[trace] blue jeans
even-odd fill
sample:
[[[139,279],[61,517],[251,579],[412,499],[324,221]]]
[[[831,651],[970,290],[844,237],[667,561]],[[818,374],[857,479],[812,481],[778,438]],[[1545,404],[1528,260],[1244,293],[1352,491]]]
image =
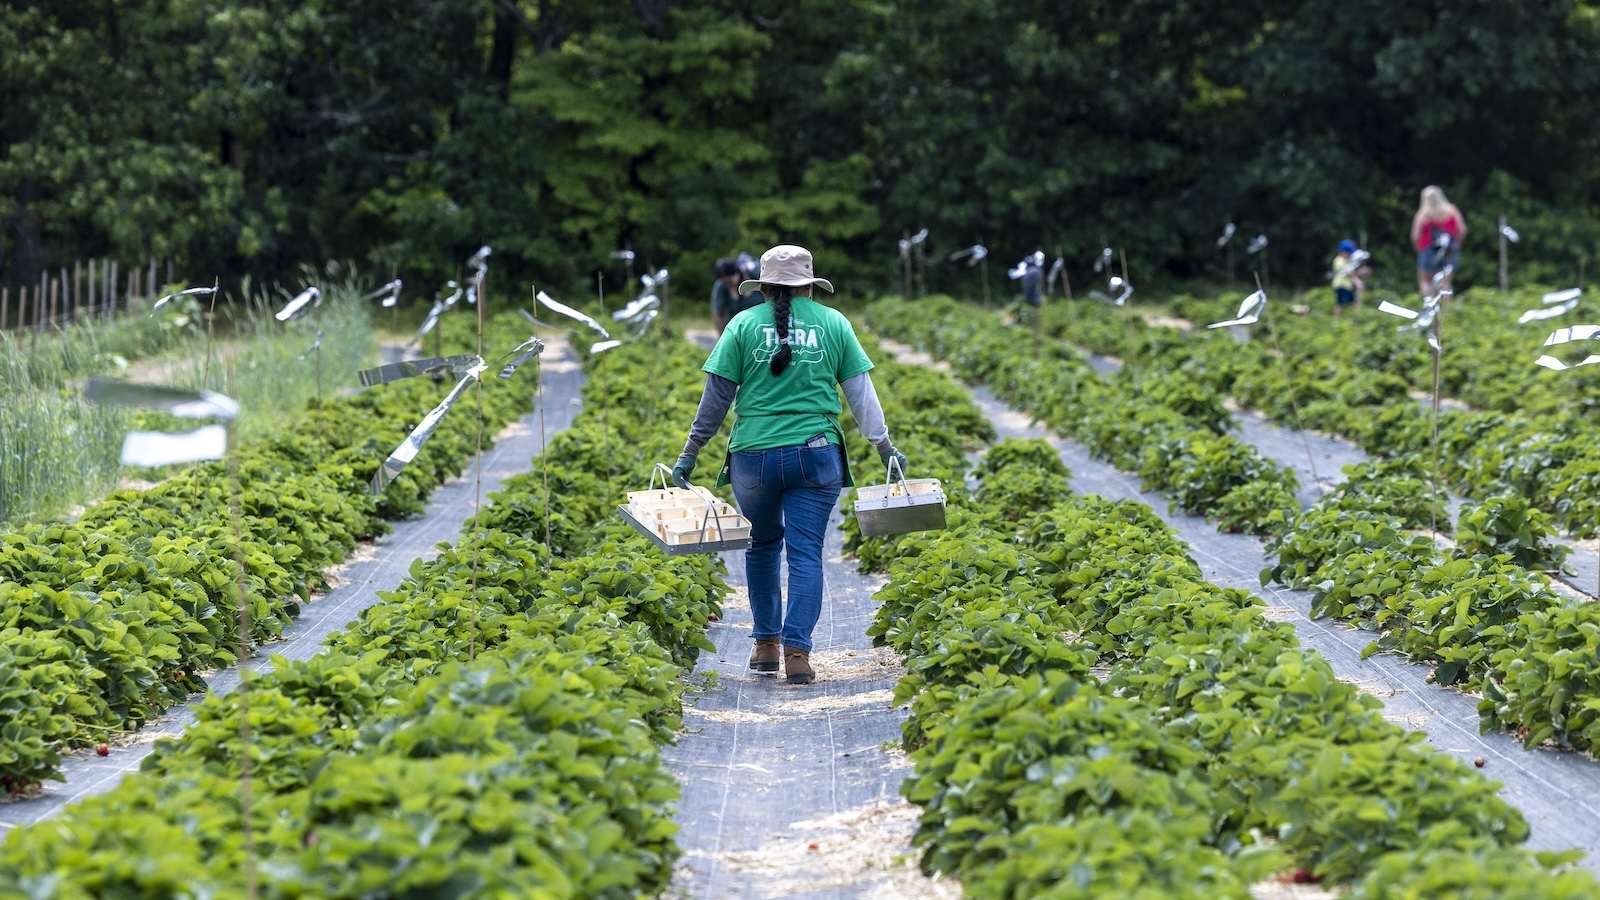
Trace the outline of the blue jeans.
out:
[[[843,459],[840,445],[812,447],[800,445],[733,453],[731,460],[731,479],[740,510],[752,522],[752,544],[746,555],[747,583],[754,624],[753,639],[779,638],[786,647],[810,651],[812,632],[820,614],[823,590],[822,549],[830,515],[843,486]],[[787,616],[784,612],[780,584],[780,555],[787,540],[789,575]]]

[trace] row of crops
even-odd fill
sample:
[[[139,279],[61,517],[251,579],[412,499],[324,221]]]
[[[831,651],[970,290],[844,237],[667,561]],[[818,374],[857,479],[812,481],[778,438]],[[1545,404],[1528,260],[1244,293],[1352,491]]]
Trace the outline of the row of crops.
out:
[[[102,894],[236,896],[253,886],[272,895],[357,896],[375,892],[421,895],[541,891],[560,896],[630,896],[664,887],[674,854],[671,807],[677,792],[655,749],[677,731],[684,670],[707,644],[704,631],[725,590],[711,559],[663,560],[609,515],[603,492],[593,481],[603,459],[634,473],[665,455],[675,435],[660,427],[663,416],[686,420],[694,413],[694,394],[660,389],[656,376],[671,370],[688,386],[698,360],[693,350],[639,345],[589,361],[588,408],[571,428],[552,439],[542,470],[510,480],[463,536],[327,642],[324,653],[300,663],[277,659],[271,672],[250,678],[248,689],[202,703],[195,726],[157,749],[141,771],[105,795],[78,803],[54,820],[17,831],[0,850],[0,896]],[[524,384],[485,406],[523,407],[532,389]],[[362,396],[411,390],[397,384]],[[248,703],[248,740],[240,730]],[[515,330],[513,318],[491,326]]]
[[[1020,334],[990,315],[944,300],[918,304],[915,315],[899,301],[884,301],[868,310],[875,327],[947,358],[964,377],[989,384],[1003,396],[1171,497],[1176,506],[1214,518],[1221,527],[1264,532],[1277,562],[1262,578],[1313,591],[1315,609],[1379,631],[1371,650],[1390,650],[1434,667],[1434,680],[1480,694],[1482,725],[1512,731],[1531,746],[1545,742],[1587,751],[1600,731],[1600,610],[1557,591],[1543,574],[1525,567],[1527,549],[1547,546],[1549,535],[1483,524],[1519,502],[1506,496],[1466,509],[1453,546],[1416,531],[1427,524],[1429,495],[1415,468],[1381,463],[1367,467],[1306,511],[1292,498],[1293,476],[1226,432],[1225,392],[1210,390],[1203,372],[1235,348],[1231,341],[1210,343],[1218,358],[1179,362],[1177,349],[1164,350],[1162,369],[1130,365],[1113,379],[1100,379],[1072,347],[1057,342],[1043,361],[1015,352]]]
[[[1558,525],[1585,534],[1590,482],[1600,470],[1592,424],[1584,421],[1564,394],[1575,387],[1507,351],[1529,341],[1513,322],[1527,296],[1476,296],[1451,307],[1453,337],[1446,355],[1449,390],[1496,409],[1446,411],[1440,425],[1442,474],[1453,489],[1472,497],[1453,524],[1427,482],[1431,436],[1427,410],[1410,399],[1404,386],[1426,366],[1413,335],[1397,334],[1390,323],[1352,317],[1333,325],[1280,315],[1282,359],[1260,342],[1240,345],[1221,334],[1181,333],[1095,308],[1079,308],[1077,324],[1057,324],[1074,342],[1126,358],[1129,371],[1118,380],[1137,380],[1154,367],[1182,373],[1198,390],[1217,398],[1232,396],[1282,422],[1336,432],[1357,440],[1376,460],[1351,469],[1348,480],[1309,510],[1289,517],[1268,544],[1278,563],[1263,577],[1314,592],[1314,610],[1380,631],[1374,649],[1398,652],[1434,667],[1434,679],[1479,694],[1483,727],[1509,730],[1533,745],[1592,750],[1600,733],[1600,608],[1557,591],[1541,572],[1560,566],[1568,548],[1558,541]],[[1454,539],[1447,548],[1421,532],[1435,522]],[[1472,373],[1480,365],[1504,378],[1504,390]],[[1176,308],[1194,314],[1204,311],[1199,301],[1185,300]]]
[[[925,869],[955,874],[972,896],[1024,896],[1048,890],[1067,896],[1247,896],[1251,885],[1288,870],[1345,886],[1353,897],[1429,896],[1454,889],[1529,896],[1586,896],[1599,888],[1587,873],[1549,869],[1566,858],[1520,850],[1528,826],[1476,771],[1381,718],[1379,702],[1336,678],[1324,658],[1300,646],[1290,625],[1268,619],[1258,598],[1206,582],[1180,539],[1146,506],[1072,494],[1059,456],[1043,442],[1009,441],[991,449],[979,469],[976,493],[956,501],[949,531],[903,538],[863,558],[891,575],[872,634],[908,660],[895,699],[912,703],[903,738],[916,769],[906,795],[925,808],[917,838]],[[920,343],[1061,428],[1119,411],[1122,419],[1173,423],[1166,439],[1186,437],[1179,423],[1127,380],[1103,385],[1081,380],[1068,357],[1038,362],[1016,353],[1018,335],[989,316],[945,303],[883,301],[868,312],[876,331]],[[1225,486],[1237,468],[1199,464],[1200,480]],[[932,411],[955,423],[976,413],[969,400]],[[1172,454],[1152,440],[1143,471],[1160,471]],[[1209,460],[1252,459],[1248,447]],[[1077,424],[1068,433],[1096,434],[1094,425]],[[1076,406],[1058,386],[1077,391]]]
[[[19,793],[59,773],[60,754],[136,727],[203,687],[201,673],[232,663],[239,642],[229,478],[221,462],[187,468],[145,491],[115,491],[71,523],[26,524],[0,536],[0,717],[0,789]],[[358,542],[385,532],[386,520],[420,511],[428,491],[464,466],[476,446],[477,424],[466,418],[447,419],[424,450],[380,499],[367,487],[377,465],[445,390],[424,378],[312,405],[269,435],[246,441],[235,453],[241,483],[244,589],[255,644],[278,636],[313,590],[323,586],[323,570],[344,560]],[[483,408],[488,434],[529,407],[526,386],[492,380],[483,387]],[[447,322],[451,345],[469,348],[468,322]]]
[[[1420,471],[1431,460],[1432,432],[1428,409],[1408,399],[1431,381],[1429,352],[1413,333],[1399,333],[1388,316],[1350,316],[1333,321],[1276,313],[1270,321],[1278,339],[1240,344],[1219,332],[1182,332],[1101,307],[1081,304],[1047,314],[1049,331],[1095,352],[1120,357],[1133,366],[1181,373],[1201,392],[1235,400],[1279,422],[1344,436],[1397,469]],[[1523,503],[1534,512],[1532,527],[1540,537],[1555,526],[1577,536],[1595,536],[1600,502],[1593,488],[1600,484],[1600,430],[1585,414],[1597,378],[1586,369],[1557,376],[1532,364],[1545,333],[1536,325],[1516,325],[1517,313],[1539,303],[1536,291],[1504,294],[1473,293],[1448,306],[1441,378],[1444,395],[1471,408],[1446,408],[1441,417],[1439,438],[1443,473],[1454,490],[1469,498]],[[1179,297],[1170,310],[1202,322],[1216,317],[1222,301]],[[1546,551],[1542,564],[1559,562]]]

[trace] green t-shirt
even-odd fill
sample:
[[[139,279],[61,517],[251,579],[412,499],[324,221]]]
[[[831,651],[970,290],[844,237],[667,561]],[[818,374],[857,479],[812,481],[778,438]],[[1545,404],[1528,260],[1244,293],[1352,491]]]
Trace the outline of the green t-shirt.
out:
[[[779,347],[771,303],[765,303],[740,313],[732,319],[703,366],[703,371],[726,378],[739,386],[734,405],[735,421],[729,444],[730,451],[757,450],[802,444],[820,433],[826,435],[830,443],[841,443],[839,383],[873,368],[845,316],[808,298],[796,297],[791,302],[791,363],[781,375],[773,376],[768,365]]]

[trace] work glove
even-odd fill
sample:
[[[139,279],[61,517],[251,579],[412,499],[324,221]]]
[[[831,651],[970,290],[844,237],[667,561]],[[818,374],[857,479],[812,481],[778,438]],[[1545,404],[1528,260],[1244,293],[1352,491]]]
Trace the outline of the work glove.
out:
[[[896,462],[899,473],[904,476],[908,462],[906,456],[895,448],[892,443],[886,442],[883,446],[878,448],[880,459],[885,468],[889,466],[891,459]]]
[[[690,488],[689,478],[692,473],[697,461],[697,454],[685,452],[679,457],[672,469],[673,481],[681,488]]]

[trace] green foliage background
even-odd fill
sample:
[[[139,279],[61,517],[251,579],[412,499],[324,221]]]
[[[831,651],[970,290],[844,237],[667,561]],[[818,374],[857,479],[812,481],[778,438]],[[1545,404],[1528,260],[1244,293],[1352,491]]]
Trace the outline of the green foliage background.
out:
[[[611,249],[632,244],[645,262],[701,274],[715,256],[789,237],[813,245],[831,274],[863,289],[896,283],[895,238],[926,224],[940,254],[982,237],[1004,263],[1040,245],[1086,265],[1102,239],[1127,248],[1137,276],[1204,277],[1219,261],[1212,243],[1225,219],[1272,236],[1272,270],[1279,279],[1316,281],[1339,237],[1362,234],[1396,272],[1409,271],[1405,234],[1419,187],[1444,184],[1473,223],[1462,280],[1487,278],[1493,217],[1509,213],[1524,234],[1518,265],[1538,257],[1546,278],[1566,278],[1599,243],[1600,131],[1593,127],[1600,79],[1600,4],[1587,0],[1116,2],[805,0],[309,0],[60,0],[0,7],[0,284],[36,283],[40,269],[91,256],[175,258],[185,272],[278,276],[303,259],[354,258],[433,284],[482,241],[494,245],[496,271],[558,287],[590,283]]]

